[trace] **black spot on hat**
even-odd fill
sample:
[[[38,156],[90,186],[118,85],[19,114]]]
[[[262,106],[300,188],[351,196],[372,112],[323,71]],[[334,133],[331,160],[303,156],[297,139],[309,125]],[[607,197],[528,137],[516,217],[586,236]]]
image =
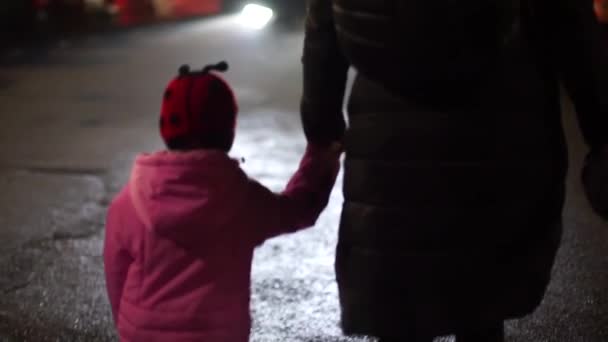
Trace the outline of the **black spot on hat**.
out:
[[[212,79],[210,83],[210,92],[217,93],[221,92],[223,89],[223,82],[218,79]]]
[[[170,119],[169,117],[170,123],[174,126],[179,126],[181,122],[180,116],[179,115],[174,113],[175,114],[171,114]]]
[[[169,100],[170,99],[172,95],[172,91],[171,89],[167,89],[164,94],[164,98],[165,100]]]

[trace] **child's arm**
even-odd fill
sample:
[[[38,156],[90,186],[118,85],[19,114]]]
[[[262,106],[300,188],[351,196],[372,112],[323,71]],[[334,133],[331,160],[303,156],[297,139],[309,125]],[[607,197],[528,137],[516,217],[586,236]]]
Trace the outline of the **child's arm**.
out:
[[[252,203],[250,217],[255,217],[255,239],[258,244],[267,239],[282,234],[313,226],[320,214],[327,204],[339,170],[339,160],[341,152],[341,145],[336,143],[326,147],[309,144],[297,170],[282,193],[274,193],[254,180],[250,180],[249,187],[249,203]]]
[[[124,247],[125,243],[124,239],[120,235],[124,228],[121,224],[120,219],[116,214],[111,206],[108,212],[106,223],[106,234],[104,244],[104,263],[106,282],[106,286],[110,302],[112,308],[112,312],[115,324],[118,322],[118,315],[120,303],[129,268],[133,261],[132,257],[128,250]]]

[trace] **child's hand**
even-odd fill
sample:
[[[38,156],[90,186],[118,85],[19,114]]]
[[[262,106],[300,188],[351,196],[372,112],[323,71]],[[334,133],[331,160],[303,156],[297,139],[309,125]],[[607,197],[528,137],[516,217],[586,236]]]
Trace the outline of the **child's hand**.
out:
[[[340,168],[340,157],[343,151],[343,144],[337,141],[327,144],[320,145],[322,144],[309,143],[307,146],[306,152],[302,160],[301,167],[302,168],[306,165],[311,166],[310,170],[314,170],[315,176],[318,184],[321,184],[321,189],[330,189],[333,185]]]
[[[333,142],[328,146],[326,148],[326,156],[329,161],[338,161],[343,151],[343,144],[340,142]]]
[[[343,152],[343,146],[342,142],[336,141],[337,142],[332,142],[329,147],[330,150],[335,153],[340,154]]]
[[[315,156],[320,159],[327,162],[334,162],[338,161],[343,151],[343,145],[340,141],[336,141],[326,145],[320,145],[312,143],[309,143],[308,147]]]

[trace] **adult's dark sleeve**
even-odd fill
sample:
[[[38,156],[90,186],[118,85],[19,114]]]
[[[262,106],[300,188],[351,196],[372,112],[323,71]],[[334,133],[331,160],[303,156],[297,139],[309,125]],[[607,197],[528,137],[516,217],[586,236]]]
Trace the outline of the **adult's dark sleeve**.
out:
[[[345,129],[345,123],[342,111],[347,76],[349,65],[338,44],[334,23],[332,7],[332,0],[309,0],[307,4],[307,14],[303,56],[302,60],[303,66],[303,93],[301,101],[301,117],[305,135],[308,141],[319,144],[325,144],[342,139]]]
[[[539,29],[539,43],[544,46],[547,52],[546,57],[558,73],[566,89],[573,101],[577,112],[579,123],[586,141],[593,149],[608,144],[608,45],[602,36],[603,33],[594,13],[592,0],[532,0],[533,20]]]

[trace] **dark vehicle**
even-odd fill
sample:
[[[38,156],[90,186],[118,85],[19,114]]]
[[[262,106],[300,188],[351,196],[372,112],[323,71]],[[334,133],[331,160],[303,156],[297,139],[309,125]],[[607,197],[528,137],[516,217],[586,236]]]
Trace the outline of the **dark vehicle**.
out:
[[[73,31],[80,29],[85,25],[85,0],[36,0],[34,3],[38,17],[43,20],[47,21],[54,30],[62,32]]]

